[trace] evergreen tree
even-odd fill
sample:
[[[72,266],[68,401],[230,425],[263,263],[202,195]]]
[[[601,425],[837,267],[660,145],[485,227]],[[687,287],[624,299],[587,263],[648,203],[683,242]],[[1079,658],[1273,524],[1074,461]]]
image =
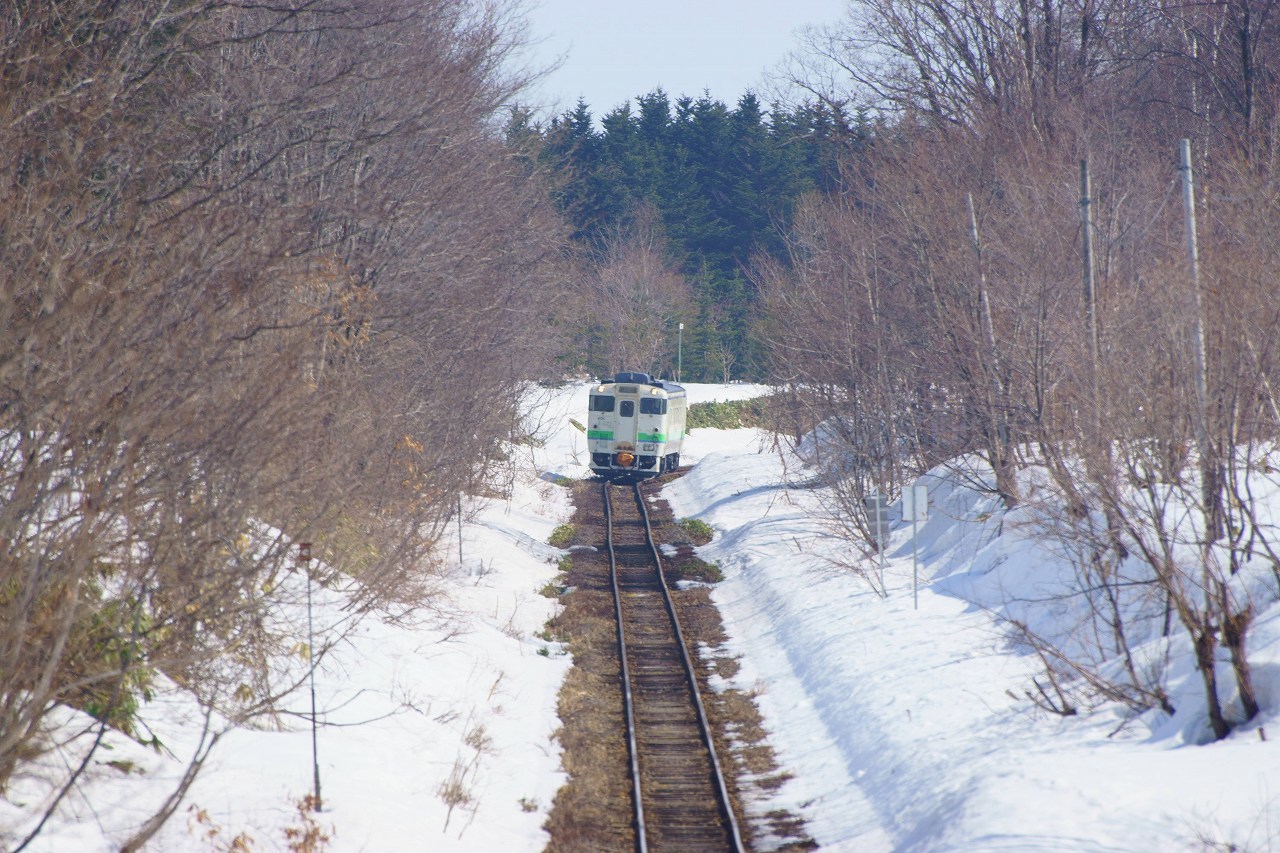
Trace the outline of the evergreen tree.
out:
[[[537,168],[537,160],[542,144],[543,131],[534,118],[534,110],[522,105],[515,105],[510,108],[503,130],[503,137],[506,144],[514,153],[515,157],[524,165],[527,173],[531,173]]]
[[[590,240],[591,235],[599,230],[603,221],[606,206],[599,197],[596,174],[600,161],[600,139],[594,128],[593,116],[584,100],[580,98],[574,110],[552,120],[547,132],[542,157],[559,175],[554,199],[572,227],[572,236],[578,240]]]
[[[629,227],[638,210],[651,206],[657,213],[671,260],[691,284],[695,315],[686,324],[685,378],[697,379],[759,376],[762,362],[751,331],[757,297],[745,274],[754,253],[763,252],[785,263],[784,237],[796,203],[805,193],[840,189],[839,161],[871,138],[864,116],[850,117],[821,103],[767,112],[753,92],[744,94],[733,109],[708,95],[672,99],[660,88],[607,112],[596,130],[589,106],[581,99],[573,110],[552,119],[542,136],[541,160],[557,175],[555,201],[572,226],[573,238],[597,264],[610,237]],[[508,142],[523,151],[538,130],[530,115],[514,112],[506,130]],[[582,340],[578,349],[599,351],[599,347]]]

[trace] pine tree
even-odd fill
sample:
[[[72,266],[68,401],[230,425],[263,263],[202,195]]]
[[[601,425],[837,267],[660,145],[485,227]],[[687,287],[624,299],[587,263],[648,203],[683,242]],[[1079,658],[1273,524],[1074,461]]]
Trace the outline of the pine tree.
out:
[[[764,252],[786,263],[783,236],[798,200],[808,192],[838,190],[841,186],[840,161],[870,142],[871,133],[864,116],[852,117],[821,103],[767,112],[754,93],[744,93],[733,109],[708,95],[672,99],[660,88],[606,112],[597,132],[589,106],[580,100],[575,109],[553,119],[542,134],[541,160],[557,174],[556,202],[573,227],[572,238],[597,260],[611,236],[620,233],[646,204],[656,209],[671,258],[691,284],[697,313],[687,324],[685,376],[696,380],[761,375],[763,362],[751,328],[757,296],[745,272],[756,253]],[[539,131],[529,115],[514,113],[506,131],[509,144],[523,148]]]

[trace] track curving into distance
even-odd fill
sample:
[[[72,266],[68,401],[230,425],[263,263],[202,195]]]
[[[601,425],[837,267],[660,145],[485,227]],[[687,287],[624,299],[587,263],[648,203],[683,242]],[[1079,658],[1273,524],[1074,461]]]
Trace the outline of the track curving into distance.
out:
[[[702,851],[740,851],[744,849],[697,685],[697,680],[661,568],[661,560],[654,542],[640,484],[632,484],[633,501],[612,504],[610,483],[602,483],[611,579],[617,622],[638,851],[679,851],[683,853]]]

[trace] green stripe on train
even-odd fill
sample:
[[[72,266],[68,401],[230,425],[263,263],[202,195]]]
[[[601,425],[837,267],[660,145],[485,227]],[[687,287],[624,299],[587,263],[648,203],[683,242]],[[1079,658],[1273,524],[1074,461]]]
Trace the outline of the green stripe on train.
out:
[[[662,433],[641,433],[643,432],[637,434],[637,440],[645,442],[666,442],[666,436]]]
[[[601,440],[609,440],[613,439],[614,435],[613,431],[597,430],[588,430],[587,435],[588,439]]]

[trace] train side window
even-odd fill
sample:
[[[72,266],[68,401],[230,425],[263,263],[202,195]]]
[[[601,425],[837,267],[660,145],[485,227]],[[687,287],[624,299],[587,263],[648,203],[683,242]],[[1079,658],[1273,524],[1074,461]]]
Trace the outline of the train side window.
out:
[[[628,400],[621,401],[619,408],[619,415],[622,417],[630,417],[634,416],[635,405],[634,401]]]
[[[648,397],[640,399],[640,410],[641,414],[646,414],[661,415],[667,413],[667,400],[659,398]]]
[[[590,398],[589,411],[610,412],[614,411],[615,405],[615,397],[608,395],[597,395]]]

